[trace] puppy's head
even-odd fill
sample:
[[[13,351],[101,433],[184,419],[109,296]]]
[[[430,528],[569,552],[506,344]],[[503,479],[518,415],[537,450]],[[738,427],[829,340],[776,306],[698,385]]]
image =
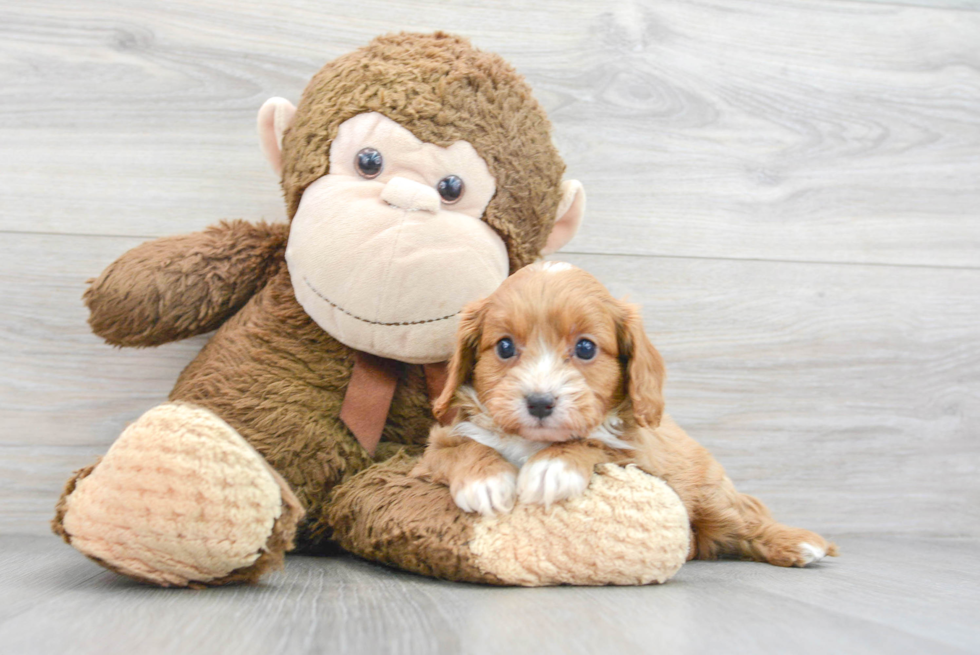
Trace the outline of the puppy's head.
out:
[[[469,383],[498,426],[532,441],[562,441],[591,434],[613,410],[630,411],[638,424],[653,427],[659,424],[663,409],[662,391],[664,372],[662,359],[647,337],[637,308],[613,298],[601,283],[585,271],[561,262],[545,262],[523,268],[505,281],[489,298],[467,305],[462,314],[445,389],[435,403],[436,416],[445,416],[459,387]]]

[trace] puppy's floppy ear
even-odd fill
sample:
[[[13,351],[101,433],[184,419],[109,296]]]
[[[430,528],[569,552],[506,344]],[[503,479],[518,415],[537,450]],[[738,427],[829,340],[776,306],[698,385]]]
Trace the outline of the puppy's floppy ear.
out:
[[[479,300],[465,306],[461,313],[456,338],[456,346],[448,367],[446,384],[433,405],[433,412],[436,418],[442,421],[449,410],[453,398],[459,387],[471,379],[481,341],[486,304],[486,300]]]
[[[625,363],[627,393],[631,403],[634,417],[640,426],[656,428],[660,423],[664,408],[663,386],[665,375],[665,370],[662,357],[652,344],[644,331],[640,311],[635,305],[619,302],[621,313],[617,321],[617,336],[620,360]]]

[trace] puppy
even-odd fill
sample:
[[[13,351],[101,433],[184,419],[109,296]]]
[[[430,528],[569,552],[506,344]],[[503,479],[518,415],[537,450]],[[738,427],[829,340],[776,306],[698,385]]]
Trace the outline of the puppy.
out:
[[[637,307],[614,299],[600,282],[584,271],[564,262],[545,262],[526,267],[507,279],[492,296],[467,306],[462,314],[446,386],[433,408],[440,420],[455,411],[451,425],[433,427],[425,453],[413,475],[448,485],[456,503],[463,511],[487,514],[510,511],[516,502],[550,505],[584,492],[598,463],[632,463],[666,481],[683,500],[693,527],[691,558],[711,559],[731,554],[783,566],[802,566],[837,553],[836,546],[815,533],[777,523],[759,499],[737,492],[719,463],[664,413],[663,382],[665,374],[662,358],[646,336]]]

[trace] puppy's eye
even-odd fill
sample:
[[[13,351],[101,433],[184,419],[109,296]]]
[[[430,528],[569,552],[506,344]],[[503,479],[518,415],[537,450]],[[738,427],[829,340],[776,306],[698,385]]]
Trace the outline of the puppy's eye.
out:
[[[504,360],[512,358],[516,353],[516,348],[512,339],[506,337],[497,342],[496,348],[496,352],[499,357]]]
[[[449,175],[440,180],[436,186],[436,188],[444,203],[451,204],[459,200],[463,192],[464,186],[463,180],[455,175]]]
[[[378,176],[382,170],[383,166],[383,158],[380,152],[373,148],[364,148],[357,153],[355,160],[356,167],[361,176],[370,179]]]
[[[585,338],[583,338],[578,340],[575,346],[575,356],[583,360],[591,360],[595,355],[597,351],[597,348],[594,342]]]

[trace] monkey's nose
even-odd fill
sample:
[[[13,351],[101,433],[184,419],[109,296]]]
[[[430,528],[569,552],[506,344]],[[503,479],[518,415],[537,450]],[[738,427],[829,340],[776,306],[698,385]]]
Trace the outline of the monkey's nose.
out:
[[[420,211],[437,212],[440,207],[440,197],[435,189],[415,181],[400,177],[395,177],[388,181],[381,193],[381,199],[393,206],[408,211]]]
[[[549,416],[553,413],[555,405],[555,397],[551,394],[536,393],[525,396],[528,411],[531,415],[539,419],[543,419]]]

